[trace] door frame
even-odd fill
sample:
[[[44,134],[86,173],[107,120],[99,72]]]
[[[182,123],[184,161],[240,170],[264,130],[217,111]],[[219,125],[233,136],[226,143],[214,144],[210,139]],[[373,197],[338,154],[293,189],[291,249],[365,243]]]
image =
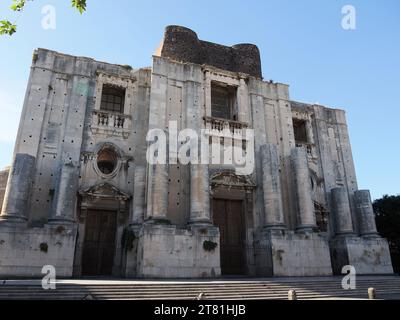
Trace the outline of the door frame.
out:
[[[248,267],[246,246],[247,240],[247,221],[245,211],[246,213],[245,206],[245,201],[241,199],[229,199],[218,197],[213,197],[212,202],[212,210],[214,211],[214,201],[224,201],[225,203],[232,202],[240,202],[240,216],[241,214],[240,222],[242,222],[245,224],[241,228],[241,233],[240,237],[242,241],[241,246],[241,250],[240,252],[242,256],[241,258],[243,263],[243,272],[231,275],[244,276],[248,274]],[[220,250],[221,272],[222,276],[228,276],[231,274],[224,274],[222,268],[222,239],[220,239]],[[213,222],[215,226],[214,214],[213,211]],[[225,204],[225,211],[227,208]]]
[[[250,276],[255,274],[254,258],[255,252],[251,230],[254,229],[254,210],[253,197],[254,189],[256,186],[252,181],[251,177],[247,176],[237,176],[232,170],[220,171],[216,170],[211,176],[210,182],[211,192],[211,205],[214,199],[240,201],[242,201],[242,212],[244,224],[244,251],[245,269],[244,276]],[[214,221],[213,204],[210,208],[211,221]]]
[[[82,265],[83,249],[86,227],[86,218],[88,210],[110,211],[114,211],[117,216],[115,245],[113,269],[112,274],[113,277],[125,277],[125,258],[122,247],[121,242],[124,229],[129,223],[129,211],[131,200],[131,196],[121,191],[117,188],[107,183],[103,183],[86,189],[81,189],[79,192],[78,208],[77,212],[78,230],[78,234],[75,249],[73,272],[73,276],[78,278],[82,276]]]
[[[95,209],[91,209],[87,211],[87,215],[92,214],[96,214],[96,212],[102,213],[103,214],[107,212],[107,214],[114,215],[115,223],[114,228],[115,228],[114,232],[113,246],[113,250],[112,267],[111,274],[107,275],[97,275],[101,277],[104,276],[112,276],[115,263],[116,254],[117,248],[116,242],[118,237],[118,212],[114,210]],[[85,223],[85,235],[83,239],[82,252],[82,257],[81,266],[82,270],[83,270],[83,266],[85,249],[86,237],[86,233],[88,225],[89,224]],[[83,271],[82,272],[82,276],[91,276],[89,275],[83,275]]]

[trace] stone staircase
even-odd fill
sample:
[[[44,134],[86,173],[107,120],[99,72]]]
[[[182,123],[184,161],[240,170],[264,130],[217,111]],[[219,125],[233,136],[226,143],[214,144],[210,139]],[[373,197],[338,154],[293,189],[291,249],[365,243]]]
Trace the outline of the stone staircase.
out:
[[[357,276],[356,290],[343,290],[341,286],[342,277],[292,278],[244,279],[240,280],[229,279],[225,280],[162,281],[126,280],[63,280],[57,281],[56,290],[43,290],[39,280],[13,280],[0,281],[0,300],[87,300],[199,300],[226,300],[288,300],[288,290],[296,290],[298,300],[321,299],[368,299],[368,288],[372,287],[376,289],[378,299],[400,299],[400,276]]]

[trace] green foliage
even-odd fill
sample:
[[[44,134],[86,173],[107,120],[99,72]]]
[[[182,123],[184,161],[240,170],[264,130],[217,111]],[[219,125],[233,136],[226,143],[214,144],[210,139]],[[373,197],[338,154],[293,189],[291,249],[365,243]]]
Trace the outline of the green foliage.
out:
[[[374,201],[373,205],[376,218],[376,222],[377,228],[379,232],[382,236],[388,240],[392,257],[392,260],[394,268],[397,272],[400,272],[400,195],[394,196],[390,196],[386,195],[382,198]]]
[[[47,253],[48,251],[48,244],[46,243],[41,243],[40,246],[40,251]]]
[[[22,11],[26,3],[26,0],[13,0],[13,4],[11,5],[11,9],[14,11]]]
[[[129,65],[122,65],[122,67],[129,71],[133,70],[133,67]]]
[[[37,53],[34,53],[32,57],[32,62],[35,63],[36,63],[39,57]]]
[[[8,20],[1,20],[0,23],[0,35],[13,35],[17,30],[17,26],[13,23]],[[34,1],[32,0],[13,0],[13,2],[10,8],[12,11],[17,12],[22,12],[26,5],[27,1]],[[78,10],[80,14],[81,14],[86,11],[87,1],[88,0],[71,0],[72,6],[73,7]]]
[[[80,13],[81,15],[85,10],[86,12],[86,0],[72,0],[72,7],[76,8]]]
[[[0,20],[0,35],[4,35],[6,34],[11,35],[15,33],[16,31],[17,26],[16,25],[11,23],[11,22],[6,20],[2,20],[1,22]]]
[[[216,248],[218,244],[212,241],[206,240],[203,243],[203,249],[206,251],[214,251]]]
[[[123,234],[121,239],[121,243],[122,247],[125,251],[125,252],[132,251],[134,246],[134,241],[136,240],[136,236],[134,231],[128,227],[124,229]]]

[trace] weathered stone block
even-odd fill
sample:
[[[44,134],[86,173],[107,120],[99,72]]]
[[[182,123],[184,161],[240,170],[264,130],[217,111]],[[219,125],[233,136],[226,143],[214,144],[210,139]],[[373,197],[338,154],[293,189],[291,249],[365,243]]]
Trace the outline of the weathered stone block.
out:
[[[270,272],[275,276],[316,276],[331,275],[332,271],[328,240],[324,237],[316,233],[302,234],[291,232],[264,232],[264,252],[260,251],[260,255],[264,261],[264,268],[258,271]],[[261,273],[260,275],[270,275]]]
[[[72,275],[76,236],[76,228],[73,226],[60,228],[56,227],[34,228],[15,228],[0,226],[0,277],[43,277],[42,270],[43,266],[47,265],[51,265],[55,267],[57,277],[71,277]]]
[[[352,236],[354,237],[345,236],[347,237],[337,237],[331,241],[331,251],[334,274],[341,274],[342,268],[347,265],[350,265],[355,267],[357,274],[392,274],[393,272],[389,248],[387,240],[379,237],[375,237],[369,238]]]
[[[144,225],[140,232],[138,242],[138,262],[137,277],[154,278],[164,277],[171,278],[212,278],[220,275],[219,246],[219,233],[217,228],[211,227],[203,227],[200,229],[179,229],[174,226],[162,225]],[[217,243],[217,246],[214,250],[206,251],[203,246],[204,241],[211,241]]]

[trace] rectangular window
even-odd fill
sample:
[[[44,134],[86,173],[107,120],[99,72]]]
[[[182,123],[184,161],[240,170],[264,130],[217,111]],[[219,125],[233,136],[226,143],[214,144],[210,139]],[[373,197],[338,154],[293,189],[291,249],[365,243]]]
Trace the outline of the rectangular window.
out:
[[[118,113],[123,113],[124,111],[124,106],[126,89],[124,88],[119,87],[106,84],[103,87],[102,92],[102,96],[101,101],[100,110],[113,112]]]
[[[236,94],[237,88],[230,86],[224,86],[216,84],[212,84],[211,93],[211,111],[212,117],[225,119],[237,121],[236,110]]]
[[[293,126],[294,132],[295,142],[301,144],[306,144],[310,141],[308,141],[307,132],[306,121],[304,120],[293,119]]]

